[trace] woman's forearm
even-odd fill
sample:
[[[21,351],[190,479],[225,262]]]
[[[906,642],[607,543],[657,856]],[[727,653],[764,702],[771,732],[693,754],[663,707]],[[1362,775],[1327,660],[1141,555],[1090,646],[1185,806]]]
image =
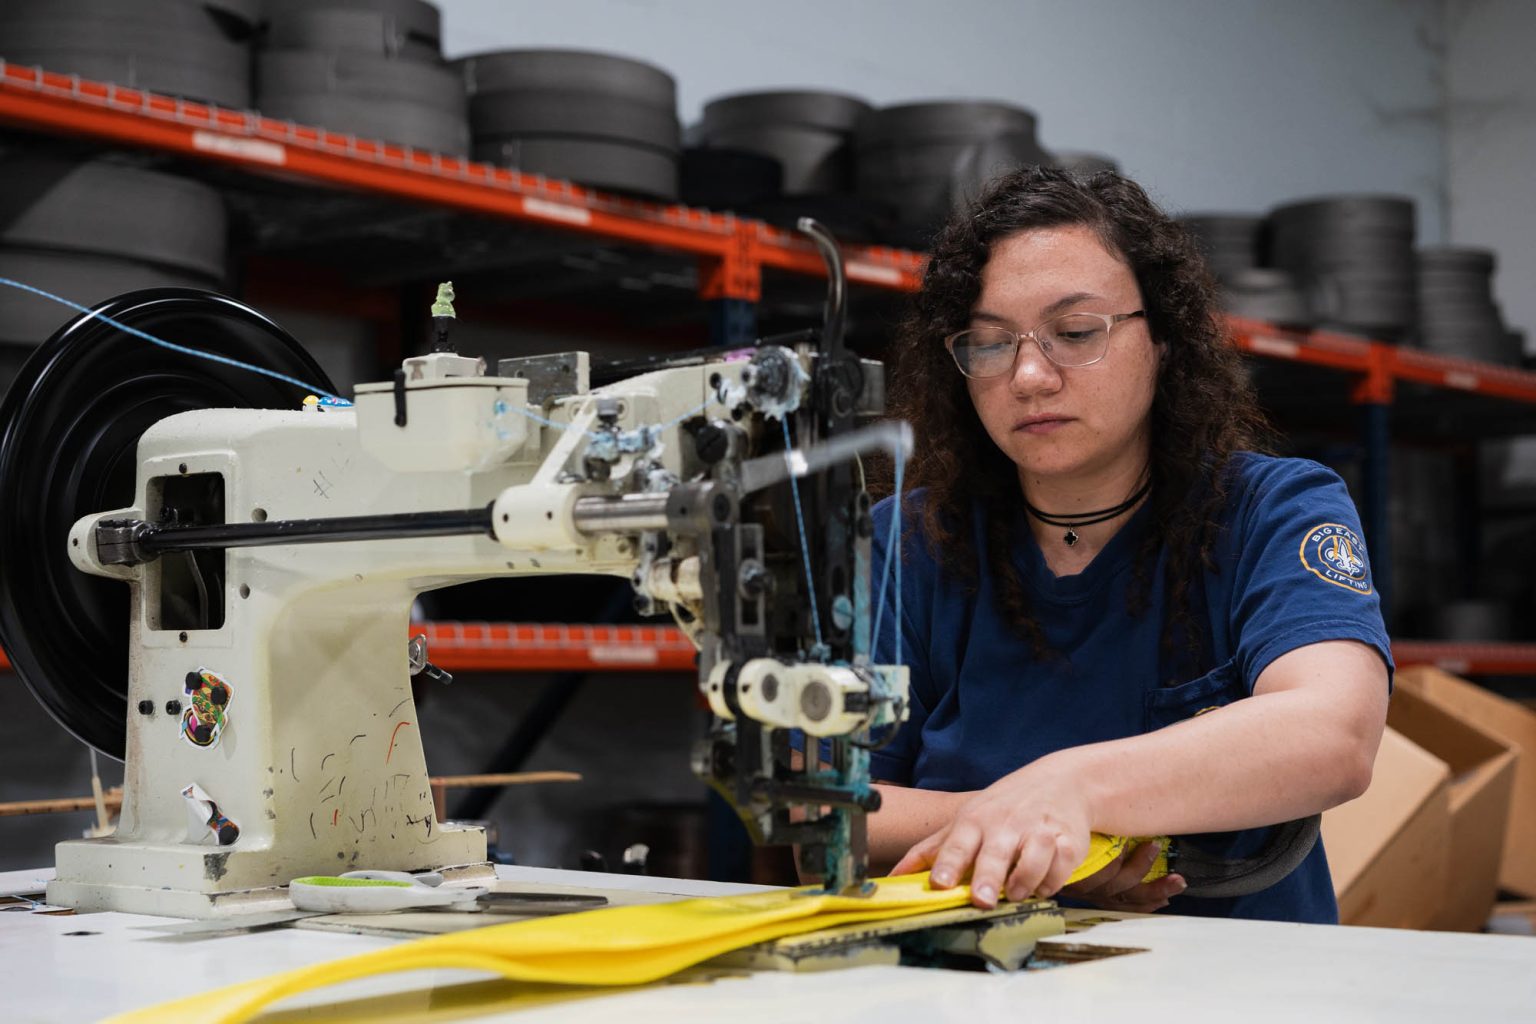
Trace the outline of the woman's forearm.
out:
[[[1331,642],[1288,655],[1280,670],[1305,676],[1315,669],[1333,674],[1345,667],[1355,670],[1346,680],[1335,677],[1328,686],[1302,685],[1261,693],[1185,722],[1144,735],[1060,751],[1046,759],[1083,787],[1093,829],[1124,835],[1175,834],[1239,830],[1310,815],[1357,796],[1368,785],[1385,715],[1387,691],[1385,670],[1376,654],[1359,645]]]

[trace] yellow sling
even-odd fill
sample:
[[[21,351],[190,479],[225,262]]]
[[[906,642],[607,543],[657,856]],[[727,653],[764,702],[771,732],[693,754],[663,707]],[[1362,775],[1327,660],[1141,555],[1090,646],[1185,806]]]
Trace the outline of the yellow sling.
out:
[[[931,889],[925,873],[878,880],[873,895],[858,897],[827,894],[815,889],[786,890],[649,905],[618,907],[480,928],[407,942],[394,947],[290,971],[113,1017],[107,1024],[239,1024],[275,1002],[300,993],[368,976],[409,970],[446,968],[480,970],[513,980],[581,985],[631,985],[654,981],[728,951],[769,940],[842,925],[871,922],[966,905],[970,899],[969,888]],[[1068,884],[1098,872],[1123,851],[1130,839],[1095,835],[1089,856]],[[1166,873],[1162,857],[1148,878]]]

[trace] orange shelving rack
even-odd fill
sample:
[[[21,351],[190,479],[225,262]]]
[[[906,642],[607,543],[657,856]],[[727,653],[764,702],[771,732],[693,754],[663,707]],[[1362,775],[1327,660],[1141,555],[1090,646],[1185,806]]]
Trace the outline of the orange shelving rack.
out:
[[[571,183],[297,124],[0,61],[0,124],[151,150],[299,182],[398,199],[692,256],[698,260],[700,299],[742,304],[759,302],[764,268],[821,276],[824,268],[813,247],[793,234],[749,218],[684,206],[649,203],[601,193]],[[1366,532],[1379,566],[1387,565],[1386,494],[1389,427],[1394,402],[1403,386],[1471,396],[1496,405],[1536,408],[1536,373],[1440,356],[1340,334],[1289,331],[1235,317],[1231,322],[1234,344],[1253,357],[1344,374],[1353,380],[1349,399],[1364,410]],[[688,670],[693,665],[692,648],[680,632],[669,627],[548,626],[517,624],[426,623],[434,660],[448,670]],[[1402,663],[1431,662],[1477,674],[1536,674],[1536,645],[1403,644]],[[896,291],[916,291],[923,271],[923,255],[888,246],[845,246],[845,265],[851,283]]]

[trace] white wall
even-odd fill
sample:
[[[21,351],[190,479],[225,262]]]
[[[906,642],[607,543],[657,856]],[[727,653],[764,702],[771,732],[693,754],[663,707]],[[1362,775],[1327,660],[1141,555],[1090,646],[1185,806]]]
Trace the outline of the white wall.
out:
[[[1500,257],[1494,288],[1504,308],[1506,321],[1529,332],[1527,351],[1536,351],[1536,186],[1536,4],[1528,0],[1446,0],[1446,53],[1449,238],[1456,243],[1494,248]]]
[[[1261,210],[1289,198],[1339,191],[1401,192],[1419,200],[1421,237],[1440,239],[1442,170],[1438,41],[1443,0],[949,0],[580,0],[544,5],[497,0],[438,0],[445,17],[445,48],[451,57],[495,48],[564,46],[606,50],[655,62],[675,74],[684,119],[695,120],[704,101],[722,94],[767,88],[812,87],[848,91],[880,104],[935,98],[995,98],[1017,102],[1037,111],[1046,147],[1104,151],[1175,209]]]

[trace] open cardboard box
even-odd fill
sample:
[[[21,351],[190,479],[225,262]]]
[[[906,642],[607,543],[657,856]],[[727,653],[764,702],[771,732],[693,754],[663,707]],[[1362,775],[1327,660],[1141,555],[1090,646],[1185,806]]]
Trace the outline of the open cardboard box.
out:
[[[1407,928],[1427,928],[1443,903],[1449,857],[1449,766],[1392,729],[1387,728],[1378,752],[1371,786],[1363,796],[1323,813],[1322,835],[1344,924]]]
[[[1411,687],[1402,687],[1396,692],[1389,707],[1388,722],[1392,728],[1447,763],[1451,773],[1448,792],[1450,828],[1445,899],[1428,926],[1434,930],[1481,931],[1495,902],[1519,751],[1464,718],[1444,704],[1420,695]]]
[[[1396,675],[1397,692],[1409,691],[1445,709],[1489,735],[1520,751],[1513,787],[1513,799],[1499,872],[1499,886],[1526,899],[1536,899],[1536,711],[1434,667],[1417,666],[1400,670]]]
[[[1399,686],[1390,705],[1387,731],[1377,758],[1372,786],[1361,798],[1324,813],[1323,833],[1344,923],[1351,924],[1444,930],[1480,930],[1494,902],[1517,758],[1511,747],[1410,688]]]

